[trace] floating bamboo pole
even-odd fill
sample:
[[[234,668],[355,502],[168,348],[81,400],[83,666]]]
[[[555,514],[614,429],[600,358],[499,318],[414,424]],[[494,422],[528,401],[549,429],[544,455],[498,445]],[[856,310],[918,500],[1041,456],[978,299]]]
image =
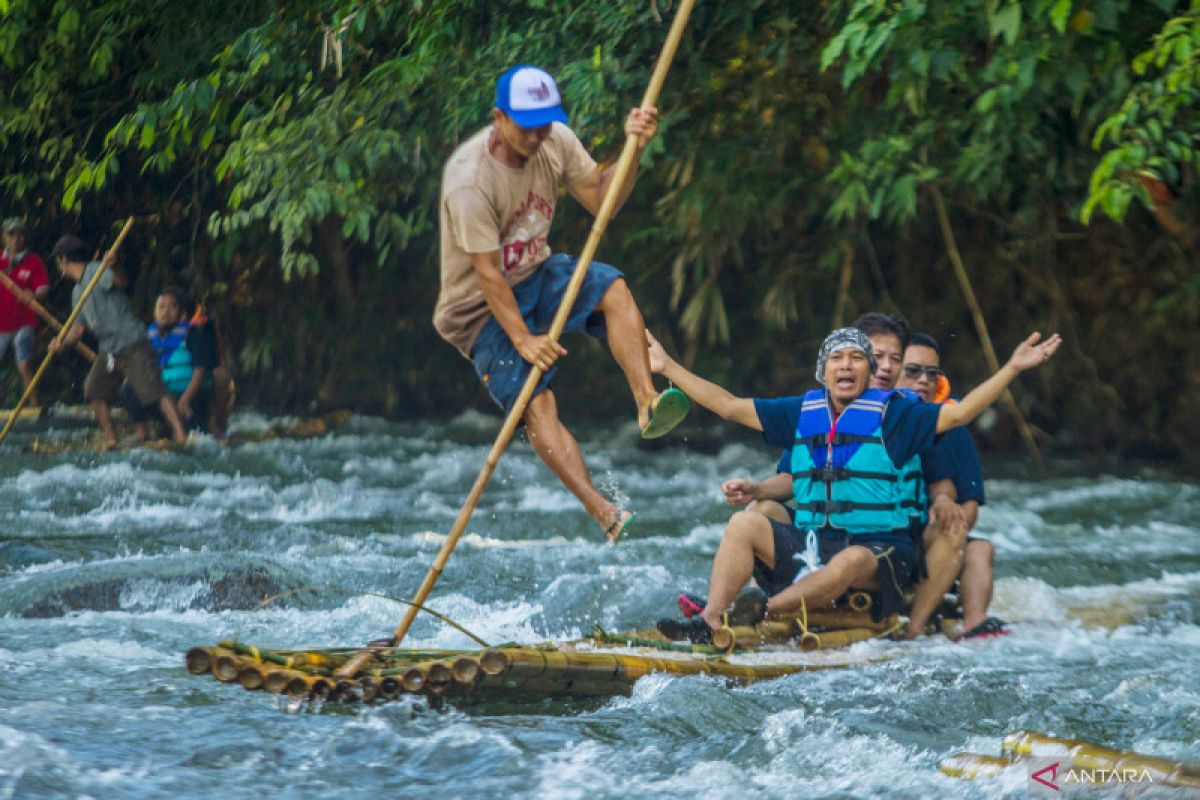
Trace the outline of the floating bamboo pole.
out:
[[[847,601],[848,607],[853,611],[866,612],[871,609],[873,603],[870,593],[859,591],[849,593]]]
[[[1061,738],[1027,730],[1018,730],[1005,737],[1001,746],[1001,754],[1014,758],[1062,757],[1069,760],[1075,768],[1083,770],[1106,770],[1124,774],[1126,770],[1133,770],[1136,774],[1149,773],[1155,784],[1200,789],[1200,764],[1155,757],[1131,751],[1124,751],[1081,740]]]
[[[1005,758],[972,753],[964,752],[950,757],[940,762],[938,770],[947,776],[969,780],[979,777],[997,777],[1014,763]]]
[[[798,642],[799,649],[804,652],[809,652],[820,650],[839,649],[855,643],[878,637],[880,634],[874,629],[854,629],[827,631],[816,634],[810,632]]]
[[[241,657],[233,653],[227,652],[218,655],[211,667],[212,675],[222,682],[233,682],[238,680],[238,674],[245,663]]]
[[[273,670],[272,666],[259,663],[246,663],[238,672],[237,680],[241,686],[247,690],[257,690],[263,687],[266,677]]]
[[[186,652],[185,659],[185,665],[189,673],[196,675],[200,675],[209,672],[212,664],[215,660],[218,654],[219,648],[211,647],[193,647]]]
[[[294,670],[286,669],[277,669],[268,673],[264,678],[263,689],[272,694],[282,694],[286,692],[290,683],[293,679],[305,677],[305,673]]]

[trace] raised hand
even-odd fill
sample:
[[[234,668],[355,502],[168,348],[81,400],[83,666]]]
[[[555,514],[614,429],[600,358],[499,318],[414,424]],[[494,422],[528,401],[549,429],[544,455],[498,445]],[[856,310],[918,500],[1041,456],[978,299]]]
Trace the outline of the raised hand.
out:
[[[644,148],[655,135],[658,127],[657,117],[658,109],[654,107],[632,108],[625,121],[625,132],[627,136],[639,136],[639,147]]]
[[[1056,332],[1041,343],[1041,333],[1035,332],[1017,347],[1009,361],[1010,365],[1021,371],[1029,369],[1040,365],[1052,357],[1059,347],[1062,341],[1061,337]]]
[[[666,368],[669,358],[664,348],[652,334],[647,330],[646,335],[649,352],[649,360],[652,373],[661,374]]]

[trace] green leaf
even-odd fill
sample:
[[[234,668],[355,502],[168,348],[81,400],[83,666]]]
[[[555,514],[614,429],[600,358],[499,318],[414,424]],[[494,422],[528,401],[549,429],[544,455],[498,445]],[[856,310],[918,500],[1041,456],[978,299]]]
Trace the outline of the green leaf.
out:
[[[1050,12],[1050,16],[1052,24],[1055,29],[1060,35],[1065,34],[1070,15],[1072,4],[1071,0],[1055,0]]]
[[[1022,14],[1021,6],[1016,3],[1012,3],[991,15],[989,19],[990,34],[994,38],[999,35],[1003,36],[1010,46],[1017,42],[1020,30]]]

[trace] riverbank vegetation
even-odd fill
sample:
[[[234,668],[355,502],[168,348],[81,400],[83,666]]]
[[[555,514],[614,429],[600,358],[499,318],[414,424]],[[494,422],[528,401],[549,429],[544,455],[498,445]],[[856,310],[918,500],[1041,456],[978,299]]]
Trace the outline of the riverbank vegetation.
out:
[[[644,156],[638,189],[607,233],[599,257],[625,268],[652,328],[690,363],[748,393],[779,395],[807,387],[815,345],[830,326],[871,308],[898,312],[942,340],[955,385],[965,389],[987,370],[948,252],[958,249],[1002,357],[1028,329],[1060,330],[1068,343],[1063,356],[1015,389],[1033,425],[1054,435],[1050,448],[1189,458],[1200,406],[1200,271],[1197,267],[1197,155],[1200,150],[1200,0],[828,0],[809,4],[748,0],[698,5],[662,97],[663,132]],[[481,0],[323,1],[0,0],[0,213],[26,215],[42,253],[65,231],[102,243],[125,215],[152,215],[125,249],[136,305],[146,312],[163,284],[184,284],[222,321],[243,396],[271,409],[348,405],[407,418],[488,406],[468,363],[437,338],[429,322],[438,285],[436,202],[441,165],[454,146],[486,121],[496,75],[515,62],[538,63],[558,76],[573,126],[598,158],[616,158],[624,111],[639,98],[674,9],[670,0],[485,2]],[[621,377],[597,346],[574,343],[569,369],[588,399],[564,415],[633,415]],[[569,252],[582,246],[589,219],[569,200],[561,204],[552,246]],[[1019,447],[1014,426],[1003,416],[989,436],[996,445]],[[55,379],[68,395],[83,368],[64,359]],[[584,395],[564,385],[566,404]]]

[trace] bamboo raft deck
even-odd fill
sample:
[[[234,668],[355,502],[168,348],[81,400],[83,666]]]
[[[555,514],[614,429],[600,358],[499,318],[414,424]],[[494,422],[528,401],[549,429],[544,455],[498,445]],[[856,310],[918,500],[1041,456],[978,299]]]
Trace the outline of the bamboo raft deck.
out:
[[[591,638],[569,642],[528,645],[509,644],[475,650],[413,650],[370,648],[374,657],[351,677],[337,677],[334,672],[364,648],[296,650],[265,649],[233,641],[189,649],[184,660],[190,674],[210,674],[219,681],[240,684],[243,688],[304,699],[349,703],[390,701],[407,694],[454,702],[496,699],[601,698],[630,694],[635,681],[650,674],[714,676],[740,685],[799,673],[861,665],[882,659],[831,658],[817,651],[837,650],[870,639],[887,637],[900,627],[898,615],[875,623],[866,611],[823,611],[768,621],[753,627],[724,628],[714,633],[714,645],[671,644],[655,630],[615,634],[596,630]]]

